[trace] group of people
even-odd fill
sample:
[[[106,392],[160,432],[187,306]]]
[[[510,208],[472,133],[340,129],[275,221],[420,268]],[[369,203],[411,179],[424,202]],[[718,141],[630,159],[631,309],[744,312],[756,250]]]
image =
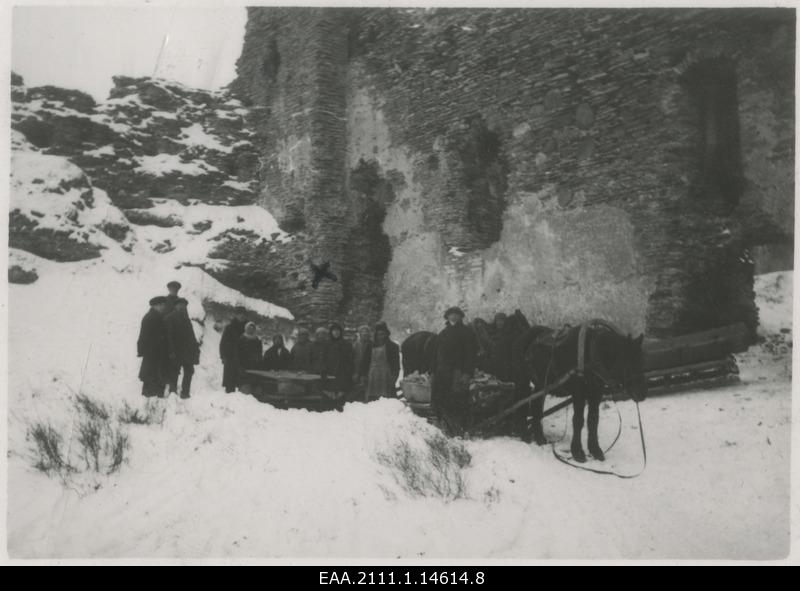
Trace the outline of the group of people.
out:
[[[368,401],[384,397],[395,397],[400,368],[400,347],[391,338],[391,332],[384,321],[372,327],[359,326],[354,343],[345,338],[342,326],[336,323],[315,329],[313,340],[308,329],[298,328],[295,345],[289,350],[281,334],[272,335],[272,344],[265,352],[255,323],[247,321],[247,309],[237,306],[233,318],[223,331],[219,348],[223,369],[223,387],[228,394],[244,387],[248,382],[247,370],[300,371],[318,375],[329,380],[333,389],[343,394],[346,400]],[[143,384],[141,393],[148,398],[178,392],[178,379],[182,372],[180,398],[189,398],[194,366],[199,363],[199,346],[187,310],[188,300],[178,296],[181,284],[172,280],[168,285],[168,295],[151,298],[149,310],[142,320],[137,352],[142,361],[139,376]],[[432,400],[437,407],[455,413],[465,408],[468,386],[478,363],[479,346],[474,332],[463,324],[464,312],[454,306],[445,312],[446,326],[438,335],[432,367]],[[492,349],[500,354],[491,362],[497,366],[496,373],[502,379],[510,372],[510,353],[500,343]],[[493,333],[502,340],[502,315],[497,315]]]
[[[180,398],[189,398],[194,366],[198,364],[200,348],[194,333],[192,323],[188,315],[188,300],[177,295],[182,285],[175,280],[167,284],[168,292],[167,296],[155,296],[149,302],[150,308],[142,320],[137,346],[138,356],[142,358],[139,377],[143,384],[141,393],[146,397],[165,397],[167,393],[178,393],[178,378],[182,374]]]
[[[223,365],[223,386],[228,394],[247,385],[247,370],[287,371],[299,371],[319,375],[329,380],[333,390],[343,393],[347,399],[367,401],[396,395],[396,384],[400,371],[400,347],[390,339],[390,331],[385,323],[380,322],[372,329],[366,325],[360,327],[353,343],[345,338],[343,327],[337,323],[315,329],[313,341],[307,328],[298,329],[295,343],[291,350],[286,347],[283,336],[279,334],[272,336],[272,346],[264,351],[255,323],[247,321],[245,308],[236,307],[233,320],[224,329],[220,343],[220,355]]]

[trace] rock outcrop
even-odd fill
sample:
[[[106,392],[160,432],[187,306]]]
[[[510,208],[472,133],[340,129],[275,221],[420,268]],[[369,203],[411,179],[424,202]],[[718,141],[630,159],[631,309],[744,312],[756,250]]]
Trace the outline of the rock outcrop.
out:
[[[278,301],[294,306],[302,299],[305,255],[294,257],[303,241],[281,231],[267,212],[254,205],[259,187],[259,161],[256,138],[249,120],[254,113],[228,93],[203,91],[149,78],[116,77],[108,100],[99,103],[83,92],[49,86],[28,88],[17,74],[12,75],[12,182],[9,245],[55,261],[72,261],[98,257],[113,242],[130,250],[136,240],[134,227],[141,228],[150,251],[176,256],[176,263],[200,266],[216,277],[250,295],[273,302]]]

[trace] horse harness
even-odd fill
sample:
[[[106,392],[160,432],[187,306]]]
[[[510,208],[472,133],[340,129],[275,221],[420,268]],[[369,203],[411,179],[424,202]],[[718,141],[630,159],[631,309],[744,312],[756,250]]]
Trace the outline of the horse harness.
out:
[[[585,356],[587,339],[590,328],[599,328],[607,330],[617,335],[624,334],[612,324],[604,320],[599,319],[595,319],[581,324],[578,339],[578,344],[577,375],[584,376],[586,372],[586,360]],[[597,358],[596,339],[592,339],[589,345],[591,353],[588,367],[591,372],[604,383],[604,385],[611,389],[622,385],[609,375],[601,364],[597,362]]]
[[[554,364],[555,354],[555,348],[572,327],[567,325],[554,335],[548,335],[552,337],[551,354],[543,388],[524,398],[498,414],[483,421],[479,427],[483,428],[493,425],[525,405],[558,389],[573,377],[584,377],[586,370],[585,347],[588,329],[593,326],[603,326],[610,330],[621,334],[612,324],[602,320],[592,320],[581,325],[578,340],[578,365],[566,373],[553,384],[548,384],[548,378],[550,371]],[[590,362],[589,369],[594,373],[605,383],[609,383],[608,378],[598,373],[598,366]]]
[[[643,464],[641,470],[635,474],[625,475],[609,470],[605,470],[575,465],[559,455],[556,450],[555,443],[551,445],[554,456],[560,461],[568,465],[581,470],[604,475],[612,475],[622,479],[629,479],[636,478],[644,472],[647,464],[647,453],[640,410],[638,402],[634,400],[637,412],[637,418],[643,457]],[[578,359],[575,371],[577,376],[584,376],[586,371],[586,361],[585,357],[587,333],[590,327],[601,327],[619,335],[623,334],[612,324],[603,320],[595,319],[581,325],[578,340]],[[607,387],[611,388],[619,386],[604,370],[600,364],[590,361],[589,366],[591,372],[599,378]],[[617,412],[619,421],[617,433],[612,442],[604,452],[604,454],[614,447],[621,435],[622,427],[622,417],[617,407]],[[590,343],[590,351],[595,352],[596,340]],[[594,354],[590,356],[597,358]]]
[[[572,377],[585,377],[588,370],[604,383],[606,387],[612,388],[620,385],[597,363],[596,346],[596,340],[592,339],[589,344],[590,353],[588,363],[586,358],[587,340],[590,336],[590,328],[600,328],[608,330],[618,335],[624,334],[612,324],[603,320],[595,319],[581,324],[578,335],[578,351],[576,367],[567,372],[553,384],[548,384],[549,373],[555,362],[555,351],[556,347],[571,328],[568,324],[552,337],[551,355],[545,377],[544,387],[540,390],[521,400],[502,412],[484,421],[480,427],[487,427],[506,417],[525,405],[561,387]],[[613,475],[622,479],[629,479],[637,477],[643,472],[647,464],[647,453],[638,401],[636,401],[638,426],[642,448],[643,458],[643,467],[638,473],[630,475],[619,474],[609,470],[604,470],[576,465],[561,457],[557,452],[554,443],[552,447],[553,454],[559,461],[578,469],[598,474]],[[619,419],[618,432],[610,445],[603,453],[607,453],[616,443],[621,436],[622,426],[622,417],[617,408]]]
[[[618,335],[624,334],[611,323],[600,319],[594,319],[581,324],[579,328],[577,350],[577,364],[573,371],[573,375],[577,377],[584,377],[590,372],[600,379],[608,388],[617,387],[621,385],[611,377],[597,360],[596,339],[590,338],[590,328],[599,328],[607,330]],[[555,365],[555,349],[563,340],[572,328],[570,325],[565,325],[552,337],[550,358],[544,382],[547,386],[550,371]],[[589,340],[589,358],[587,364],[587,340]]]

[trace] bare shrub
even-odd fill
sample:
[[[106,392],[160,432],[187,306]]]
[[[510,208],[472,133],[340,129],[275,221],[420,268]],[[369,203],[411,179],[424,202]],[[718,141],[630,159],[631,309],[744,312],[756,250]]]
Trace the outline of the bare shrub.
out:
[[[129,449],[129,442],[128,435],[120,430],[117,430],[112,436],[110,443],[111,447],[110,452],[110,457],[111,461],[107,472],[110,474],[118,470],[126,459],[126,454]]]
[[[390,469],[397,482],[408,492],[416,496],[435,496],[450,500],[466,497],[466,486],[463,471],[470,463],[471,456],[462,443],[448,439],[438,432],[423,438],[424,446],[414,447],[407,439],[397,440],[393,445],[390,451],[377,453],[377,458],[379,462]]]
[[[61,444],[63,440],[61,436],[51,425],[40,422],[37,422],[31,426],[28,432],[29,437],[34,441],[38,458],[34,466],[38,469],[48,474],[56,473],[60,474],[75,470],[70,465],[62,452]]]
[[[63,449],[64,436],[55,428],[49,424],[38,422],[31,425],[28,431],[28,436],[36,445],[35,451],[36,455],[34,466],[49,475],[58,474],[68,484],[66,475],[78,472],[91,472],[99,474],[110,474],[118,470],[127,459],[130,448],[130,440],[122,424],[131,423],[150,424],[157,421],[159,417],[157,411],[149,407],[142,411],[131,408],[127,403],[117,417],[112,418],[113,414],[106,405],[83,394],[76,394],[74,398],[74,407],[77,412],[77,416],[69,433],[72,443],[65,453]],[[79,468],[75,465],[81,465],[81,460],[85,467]]]
[[[81,412],[78,424],[78,443],[80,447],[80,453],[86,465],[86,469],[99,473],[110,474],[118,470],[125,460],[126,454],[130,447],[127,433],[123,431],[119,424],[111,420],[111,415],[104,406],[83,395],[78,401],[78,407]]]
[[[97,420],[106,421],[110,418],[110,413],[105,405],[92,399],[87,395],[79,393],[75,395],[75,404],[79,411],[84,413],[90,417]]]
[[[100,456],[103,445],[103,426],[99,421],[88,418],[83,418],[78,426],[78,442],[81,448],[81,453],[86,464],[87,469],[92,469],[96,472],[100,472]]]
[[[144,408],[136,408],[125,402],[118,414],[118,419],[121,423],[130,424],[142,425],[163,424],[166,408],[157,404],[151,404],[151,401],[147,401]]]

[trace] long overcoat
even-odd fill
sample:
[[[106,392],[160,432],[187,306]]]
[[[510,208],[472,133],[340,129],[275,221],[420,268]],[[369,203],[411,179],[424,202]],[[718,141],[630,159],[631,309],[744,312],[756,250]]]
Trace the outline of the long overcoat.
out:
[[[166,383],[170,361],[170,353],[167,329],[164,317],[157,311],[151,308],[144,316],[142,320],[137,345],[137,355],[142,358],[142,362],[138,378],[144,383]]]

